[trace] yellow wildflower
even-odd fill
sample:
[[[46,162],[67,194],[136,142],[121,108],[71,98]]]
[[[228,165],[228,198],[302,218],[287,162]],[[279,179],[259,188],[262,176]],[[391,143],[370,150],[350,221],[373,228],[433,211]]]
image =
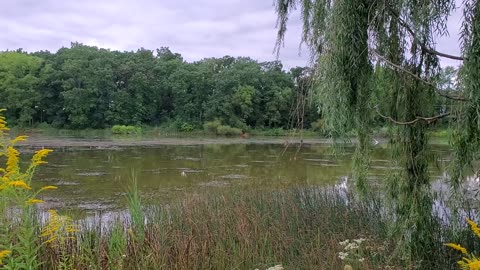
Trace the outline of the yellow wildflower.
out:
[[[28,136],[23,135],[19,136],[18,136],[10,142],[13,144],[14,144],[21,141],[27,141],[25,140],[29,137]]]
[[[452,248],[458,251],[459,251],[464,254],[467,254],[467,252],[466,248],[465,248],[458,244],[451,243],[448,243],[444,244],[444,245]]]
[[[18,181],[14,181],[8,182],[8,185],[14,187],[22,188],[27,190],[31,190],[31,187],[26,183],[22,180],[16,180]]]
[[[52,190],[58,189],[58,187],[54,186],[46,186],[42,187],[39,191],[39,192],[43,191]]]
[[[43,228],[40,237],[46,238],[44,242],[45,244],[56,245],[60,244],[61,246],[65,241],[69,239],[74,239],[71,233],[78,232],[77,228],[70,217],[66,216],[59,215],[55,210],[49,210],[50,215],[47,223],[45,227]]]
[[[33,198],[29,199],[26,201],[26,203],[27,205],[32,204],[44,203],[44,202],[43,200],[35,199],[31,199]]]
[[[42,159],[48,155],[49,153],[53,151],[54,150],[48,149],[42,149],[37,151],[36,151],[33,157],[32,158],[32,165],[35,166],[42,164],[48,163],[42,160]]]
[[[472,231],[479,237],[480,237],[480,229],[477,224],[473,221],[467,218],[467,222],[470,226]]]
[[[469,254],[467,250],[458,244],[450,243],[445,244],[445,245],[461,252],[465,255],[461,260],[457,262],[460,267],[460,269],[467,270],[480,270],[480,258],[478,258],[473,254]],[[466,220],[468,224],[469,224],[472,231],[479,237],[480,237],[480,229],[477,224],[473,221],[467,218]]]
[[[463,258],[462,261],[459,261],[458,264],[462,270],[480,270],[480,260],[476,258],[471,259],[465,258]]]
[[[7,174],[18,173],[19,169],[19,153],[16,149],[11,146],[10,145],[7,149],[7,164],[6,162],[7,167],[6,170]]]
[[[79,231],[77,227],[78,226],[73,225],[68,225],[70,226],[67,226],[66,231],[67,233],[71,233],[78,232]],[[70,237],[70,239],[74,239],[74,237]]]
[[[7,257],[7,256],[11,254],[11,251],[9,250],[4,250],[0,251],[0,265],[2,264],[2,260]]]
[[[6,118],[4,116],[0,116],[0,132],[7,131],[10,129],[7,126]],[[4,111],[5,110],[0,110],[0,113]]]

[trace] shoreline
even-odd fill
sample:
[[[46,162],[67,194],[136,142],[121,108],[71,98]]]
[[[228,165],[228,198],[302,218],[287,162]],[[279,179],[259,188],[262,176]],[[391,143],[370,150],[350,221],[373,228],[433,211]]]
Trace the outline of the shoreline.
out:
[[[151,147],[169,145],[181,145],[186,146],[190,145],[233,144],[281,144],[286,145],[311,144],[330,144],[333,142],[329,139],[321,138],[316,139],[314,138],[273,138],[255,137],[246,139],[238,138],[217,138],[213,137],[195,138],[140,138],[136,137],[128,138],[84,138],[43,136],[33,135],[25,141],[18,143],[18,147],[45,148],[51,148],[55,149],[68,147],[81,148],[108,149],[108,148],[141,146],[144,147]]]

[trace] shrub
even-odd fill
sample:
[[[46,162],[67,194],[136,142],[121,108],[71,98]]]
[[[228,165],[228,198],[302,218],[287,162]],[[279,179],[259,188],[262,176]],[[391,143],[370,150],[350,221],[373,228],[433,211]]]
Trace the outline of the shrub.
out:
[[[241,129],[232,127],[228,125],[222,125],[220,120],[216,119],[213,121],[208,122],[203,125],[203,126],[206,132],[213,133],[217,135],[228,136],[234,136],[243,134]]]
[[[194,126],[192,124],[188,123],[183,123],[180,128],[180,131],[185,132],[190,132],[194,130]]]
[[[288,133],[282,128],[271,128],[266,130],[263,135],[268,136],[284,136]]]
[[[49,124],[45,122],[43,122],[38,124],[37,123],[37,128],[42,129],[49,129],[53,127]]]
[[[220,120],[216,119],[214,121],[206,122],[203,126],[205,131],[212,133],[213,133],[217,134],[217,130],[220,125],[221,127],[221,123]]]
[[[112,133],[115,134],[127,135],[134,134],[138,134],[142,133],[142,128],[137,126],[116,125],[115,125],[111,128]]]
[[[237,128],[234,128],[230,126],[226,125],[219,125],[217,129],[217,133],[218,135],[229,136],[241,135],[242,134],[242,130]]]
[[[324,120],[322,119],[317,119],[317,120],[311,123],[311,129],[314,131],[323,132],[325,127]]]

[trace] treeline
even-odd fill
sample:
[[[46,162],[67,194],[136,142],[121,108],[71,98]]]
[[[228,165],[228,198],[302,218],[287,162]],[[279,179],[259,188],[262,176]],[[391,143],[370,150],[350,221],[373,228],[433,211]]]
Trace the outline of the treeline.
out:
[[[7,109],[6,116],[14,126],[34,126],[42,122],[57,128],[104,128],[116,125],[160,125],[176,128],[201,128],[207,122],[216,121],[239,129],[264,128],[290,128],[300,120],[304,128],[320,118],[315,105],[305,101],[309,69],[297,67],[286,72],[279,61],[259,62],[249,58],[239,57],[209,58],[188,64],[179,53],[174,53],[167,48],[162,48],[155,51],[140,49],[135,52],[120,52],[72,43],[71,48],[62,48],[55,53],[45,51],[26,53],[20,50],[0,53],[0,107]]]

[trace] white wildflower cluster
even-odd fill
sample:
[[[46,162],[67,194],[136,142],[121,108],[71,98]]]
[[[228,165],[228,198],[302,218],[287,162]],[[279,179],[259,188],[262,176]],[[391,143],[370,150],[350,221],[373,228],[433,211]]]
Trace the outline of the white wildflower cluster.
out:
[[[360,238],[358,239],[354,239],[351,241],[348,239],[339,243],[339,245],[343,247],[343,251],[342,251],[338,253],[338,257],[343,261],[347,260],[350,261],[356,261],[361,263],[365,261],[365,258],[362,257],[361,247],[362,243],[366,241],[366,239],[364,238]]]
[[[265,270],[284,270],[283,266],[280,264],[278,265],[276,265],[268,268]],[[258,268],[254,270],[259,270]]]
[[[359,245],[365,241],[367,240],[364,238],[360,238],[358,239],[354,239],[353,241],[358,244],[359,244]]]
[[[338,243],[342,246],[346,246],[349,242],[348,238],[347,240],[340,242]]]
[[[341,260],[345,260],[348,256],[349,254],[346,252],[340,252],[339,251],[338,256]]]
[[[284,270],[283,266],[281,265],[276,265],[272,267],[270,267],[267,269],[265,270]]]

